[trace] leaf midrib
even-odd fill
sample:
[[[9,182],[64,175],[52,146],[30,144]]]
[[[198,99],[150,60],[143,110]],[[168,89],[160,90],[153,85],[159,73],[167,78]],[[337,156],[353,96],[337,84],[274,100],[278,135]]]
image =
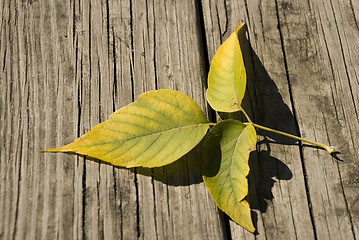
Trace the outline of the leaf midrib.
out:
[[[150,133],[148,134],[137,136],[123,140],[117,139],[113,141],[108,142],[108,141],[104,143],[95,144],[91,144],[91,146],[98,145],[102,145],[117,142],[123,142],[133,140],[139,138],[145,137],[157,134],[161,134],[169,131],[176,130],[183,128],[196,127],[198,127],[202,125],[210,125],[210,123],[203,123],[199,124],[195,124],[182,126],[173,128],[167,129],[163,131],[159,131]],[[112,129],[111,129],[107,129],[111,131],[117,131]]]
[[[237,140],[235,147],[233,150],[232,156],[231,159],[231,166],[233,162],[233,157],[238,145],[239,145],[239,142],[240,138],[244,132],[247,128],[246,126],[241,132],[238,137]],[[232,166],[230,169],[230,176],[232,180]],[[234,189],[233,182],[234,181],[231,181],[232,189]],[[236,194],[233,190],[236,200],[237,198]],[[238,202],[241,200],[243,199],[239,199]]]
[[[234,153],[236,148],[238,144],[238,142],[244,131],[247,127],[245,127],[238,136],[237,139],[238,140],[234,139],[226,143],[227,144],[234,141],[237,141],[233,150],[231,157],[226,159],[226,160],[230,159],[230,166],[228,170],[229,172],[228,176],[224,177],[232,179],[232,174],[231,172]],[[231,179],[231,192],[233,192],[235,199],[237,199],[236,193],[235,193],[233,189],[235,189],[233,185],[233,181]],[[220,190],[220,194],[219,194],[220,196],[223,189],[224,186],[222,185]],[[215,187],[217,180],[218,182],[219,177],[218,176],[214,184]],[[238,202],[238,204],[236,200],[236,206],[237,205],[239,204],[239,202],[244,198],[238,200]],[[225,171],[219,174],[222,175]],[[235,127],[237,127],[236,125]]]
[[[239,105],[238,97],[236,93],[235,86],[235,65],[236,61],[237,51],[236,51],[237,49],[235,48],[235,51],[233,65],[233,74],[232,81],[234,96],[235,102],[233,103]],[[239,44],[239,41],[237,35],[236,37],[236,44],[240,45]]]

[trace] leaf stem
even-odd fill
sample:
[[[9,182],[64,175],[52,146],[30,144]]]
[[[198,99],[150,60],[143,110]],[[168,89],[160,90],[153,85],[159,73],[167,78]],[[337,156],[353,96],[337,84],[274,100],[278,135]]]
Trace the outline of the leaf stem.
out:
[[[255,127],[260,129],[268,131],[282,135],[299,140],[303,142],[305,142],[324,149],[330,154],[334,152],[336,150],[332,147],[328,146],[327,145],[316,142],[299,137],[283,132],[269,128],[253,123],[244,123],[247,124],[251,124]]]
[[[292,138],[305,142],[324,149],[330,154],[336,151],[334,148],[327,145],[316,142],[309,140],[290,134],[280,131],[269,128],[253,123],[246,112],[245,112],[243,108],[241,108],[241,110],[247,119],[248,121],[248,123],[243,123],[247,125],[252,124],[254,127],[271,132],[286,136]]]
[[[252,121],[249,117],[248,115],[240,105],[241,112],[242,111],[249,123],[252,123]]]

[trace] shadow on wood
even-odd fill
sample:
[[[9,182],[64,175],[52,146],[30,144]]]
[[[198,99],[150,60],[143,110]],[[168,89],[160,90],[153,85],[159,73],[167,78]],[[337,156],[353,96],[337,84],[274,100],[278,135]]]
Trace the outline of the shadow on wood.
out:
[[[252,209],[256,209],[263,213],[267,210],[268,201],[270,201],[274,198],[271,190],[277,180],[290,180],[292,177],[292,173],[288,167],[283,162],[276,158],[270,155],[270,150],[265,151],[253,151],[250,156],[249,165],[251,170],[248,177],[249,185],[249,202]],[[251,199],[254,195],[257,199]],[[255,176],[260,176],[255,179],[254,181]]]
[[[176,161],[168,165],[161,167],[151,168],[153,169],[147,168],[138,167],[135,169],[130,169],[138,174],[152,177],[154,180],[159,181],[167,185],[176,186],[188,186],[193,184],[197,184],[203,182],[201,171],[203,159],[202,152],[202,142],[193,149],[188,153]]]

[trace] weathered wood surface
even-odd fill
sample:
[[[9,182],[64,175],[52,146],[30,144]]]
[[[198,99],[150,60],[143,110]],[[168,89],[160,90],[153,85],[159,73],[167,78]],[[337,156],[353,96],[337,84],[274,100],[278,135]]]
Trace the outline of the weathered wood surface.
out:
[[[0,51],[0,239],[252,239],[359,239],[359,168],[358,157],[359,137],[359,27],[359,2],[352,0],[262,1],[225,0],[181,1],[112,0],[72,1],[18,1],[3,0],[0,4],[1,28]],[[205,101],[206,76],[211,59],[219,46],[242,20],[248,24],[247,38],[241,40],[248,74],[248,90],[245,100],[246,107],[255,121],[261,124],[335,146],[341,151],[337,160],[323,151],[262,131],[256,151],[250,155],[250,191],[249,198],[258,232],[256,236],[244,230],[219,212],[201,180],[201,150],[199,146],[177,162],[166,167],[153,169],[122,169],[65,154],[41,154],[42,149],[68,143],[108,117],[112,112],[136,99],[138,95],[148,90],[162,88],[176,89],[193,97],[210,119],[214,118]]]

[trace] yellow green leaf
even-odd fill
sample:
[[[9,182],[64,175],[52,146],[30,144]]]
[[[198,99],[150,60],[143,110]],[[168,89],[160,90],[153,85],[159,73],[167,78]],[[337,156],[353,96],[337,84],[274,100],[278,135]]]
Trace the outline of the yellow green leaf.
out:
[[[44,150],[48,152],[70,152],[88,156],[99,159],[117,166],[128,167],[134,167],[138,166],[147,167],[159,167],[170,163],[178,159],[188,152],[198,144],[206,133],[209,127],[209,123],[206,119],[199,106],[188,96],[177,91],[164,89],[147,92],[139,96],[139,100],[132,103],[125,107],[120,109],[111,115],[110,119],[94,127],[88,132],[73,142],[62,147]]]
[[[256,132],[252,124],[246,125],[236,120],[225,120],[220,122],[212,128],[206,137],[204,143],[204,149],[203,178],[206,185],[217,206],[237,223],[249,231],[254,233],[255,229],[252,223],[250,208],[248,202],[244,199],[248,192],[248,184],[246,176],[249,174],[249,167],[248,162],[249,154],[253,149],[257,141]]]
[[[245,23],[240,26],[237,26],[235,31],[220,47],[213,58],[208,76],[208,88],[206,94],[207,100],[212,108],[217,111],[226,112],[233,112],[241,110],[240,104],[244,96],[246,85],[246,73],[238,36],[245,31]]]

